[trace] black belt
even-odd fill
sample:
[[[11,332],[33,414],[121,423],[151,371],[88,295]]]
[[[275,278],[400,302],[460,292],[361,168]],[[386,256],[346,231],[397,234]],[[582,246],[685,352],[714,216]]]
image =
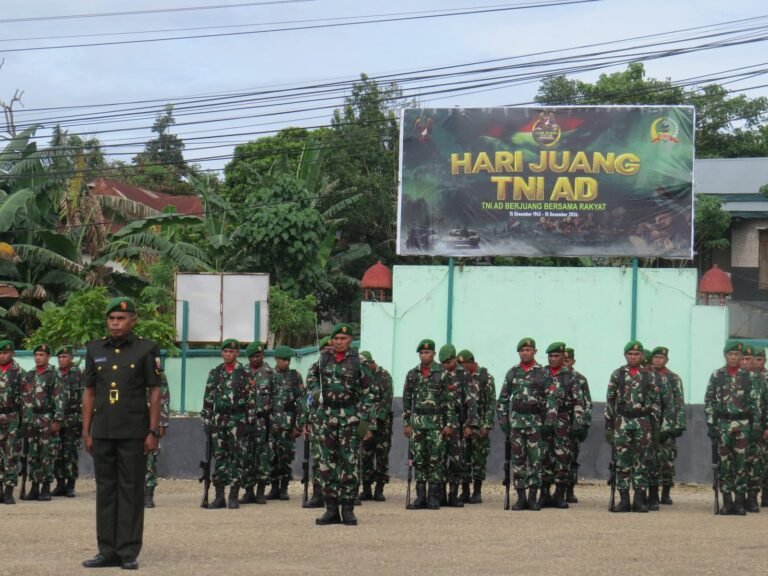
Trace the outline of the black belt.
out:
[[[32,411],[33,414],[46,414],[53,413],[53,409],[49,408],[43,408],[45,407],[41,408],[33,408]]]
[[[629,410],[619,409],[618,412],[620,416],[632,418],[645,417],[650,415],[650,410],[646,409],[633,409]]]
[[[18,408],[14,407],[4,407],[0,408],[0,414],[10,414],[14,413],[18,411]]]
[[[339,409],[355,407],[357,403],[350,400],[326,400],[324,399],[323,403],[323,407],[328,408],[334,408]]]

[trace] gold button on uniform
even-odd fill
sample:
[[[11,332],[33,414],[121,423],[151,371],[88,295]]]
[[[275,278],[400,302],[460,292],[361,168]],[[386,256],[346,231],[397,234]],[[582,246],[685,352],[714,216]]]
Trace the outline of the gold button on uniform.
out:
[[[112,382],[111,385],[112,389],[113,388],[117,387],[117,383],[116,382]]]
[[[116,371],[118,368],[118,366],[117,365],[113,365],[112,368],[112,369]]]
[[[120,353],[120,349],[118,347],[116,350],[115,348],[115,353],[118,354]]]

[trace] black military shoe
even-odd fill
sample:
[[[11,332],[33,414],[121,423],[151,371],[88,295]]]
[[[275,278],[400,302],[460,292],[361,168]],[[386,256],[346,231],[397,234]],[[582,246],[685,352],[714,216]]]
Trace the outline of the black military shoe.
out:
[[[552,497],[550,491],[550,484],[543,484],[542,488],[541,488],[538,502],[539,508],[547,508],[552,507]]]
[[[634,495],[632,510],[634,512],[645,513],[649,512],[647,504],[645,491],[641,489],[636,489]]]
[[[341,519],[343,524],[349,526],[356,526],[358,523],[357,519],[354,513],[354,504],[347,502],[341,504]]]
[[[227,504],[227,508],[232,509],[239,509],[240,505],[239,504],[239,486],[234,485],[230,487],[230,489]]]
[[[280,495],[280,488],[279,481],[273,480],[270,485],[270,489],[268,493],[266,493],[265,498],[267,500],[275,500],[279,499]]]
[[[565,495],[566,486],[563,484],[557,484],[555,493],[552,499],[552,506],[559,509],[565,509],[569,508],[569,504],[566,502]]]
[[[450,483],[450,490],[448,500],[448,507],[464,507],[464,502],[460,499],[458,494],[459,488],[458,483]]]
[[[318,483],[313,483],[312,496],[307,502],[302,504],[302,508],[322,508],[324,505],[324,500]]]
[[[109,558],[99,553],[94,556],[93,558],[83,561],[82,565],[87,568],[91,568],[114,567],[121,566],[122,562],[118,557]]]
[[[630,503],[629,490],[619,490],[620,500],[619,504],[614,506],[614,512],[619,513],[628,513],[632,511]]]
[[[754,490],[749,492],[748,497],[745,504],[745,510],[750,513],[760,513],[760,507],[757,500],[757,492],[758,491]]]
[[[372,486],[370,482],[364,482],[362,490],[359,496],[359,501],[368,501],[373,500]]]
[[[249,487],[245,487],[243,494],[239,499],[239,504],[251,504],[256,502],[256,496],[254,492],[254,487],[253,486]]]
[[[650,486],[649,489],[647,505],[649,511],[659,511],[659,499],[658,486]]]
[[[567,503],[572,504],[578,503],[578,498],[575,496],[574,491],[574,485],[570,483],[567,487],[566,493],[566,497],[565,499]]]
[[[63,478],[56,478],[56,484],[55,488],[51,494],[54,498],[55,497],[65,496],[66,492],[65,483]]]
[[[440,510],[440,498],[441,490],[444,490],[444,484],[442,483],[437,484],[430,482],[429,484],[427,500],[427,509],[434,510]]]
[[[764,485],[762,488],[761,495],[761,507],[768,507],[768,486]]]
[[[377,482],[374,491],[373,500],[377,502],[382,502],[387,501],[383,493],[384,487],[384,482]]]
[[[470,492],[470,482],[462,482],[461,487],[461,492],[459,496],[460,501],[464,503],[469,503],[471,495]]]
[[[17,503],[16,502],[13,495],[14,487],[10,485],[7,485],[3,494],[3,500],[4,504],[12,505]]]
[[[290,479],[288,478],[284,478],[280,480],[278,499],[282,501],[286,501],[290,499],[288,492],[288,490]]]
[[[517,489],[517,501],[512,505],[511,510],[515,511],[519,511],[528,509],[528,502],[526,498],[525,489]]]
[[[473,487],[473,492],[469,500],[469,504],[478,504],[482,503],[482,480],[475,480]]]
[[[340,524],[342,521],[339,512],[337,500],[335,498],[325,497],[326,505],[326,512],[320,517],[315,520],[316,525],[323,525]]]
[[[532,511],[537,511],[541,510],[540,500],[537,500],[537,488],[533,487],[529,488],[527,504],[528,504],[528,509]]]
[[[439,485],[439,504],[442,506],[448,506],[448,491],[446,482]]]
[[[662,488],[662,492],[660,500],[660,504],[665,505],[672,505],[673,502],[670,496],[671,485],[664,485]]]
[[[735,495],[732,514],[735,515],[742,515],[740,516],[746,515],[745,500],[745,495],[737,493]]]
[[[132,557],[127,557],[122,560],[121,565],[121,569],[126,570],[138,570],[139,566],[137,560]]]
[[[76,481],[73,477],[67,480],[66,485],[65,496],[69,498],[74,498],[76,495],[75,489]]]
[[[259,504],[266,504],[267,502],[265,493],[266,487],[266,482],[261,481],[257,483],[255,496],[254,503]]]
[[[719,512],[720,515],[731,515],[734,513],[733,508],[733,501],[732,496],[730,492],[723,492],[722,494],[723,500],[723,504]]]
[[[213,501],[208,504],[207,509],[219,509],[226,508],[226,504],[224,492],[224,488],[223,484],[215,484],[215,497]]]
[[[28,501],[38,500],[40,494],[39,490],[39,486],[37,483],[33,483],[29,492],[20,498],[23,500]]]
[[[145,489],[144,504],[144,508],[155,508],[154,498],[153,500],[154,492],[154,487],[148,486]]]
[[[416,482],[416,500],[411,503],[409,509],[425,509],[427,506],[427,490],[425,482]]]
[[[41,501],[50,501],[51,497],[50,482],[44,482],[41,489],[38,500]]]

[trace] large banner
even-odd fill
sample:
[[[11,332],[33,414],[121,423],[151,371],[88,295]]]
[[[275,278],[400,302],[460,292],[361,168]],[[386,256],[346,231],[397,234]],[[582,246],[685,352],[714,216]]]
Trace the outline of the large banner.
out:
[[[548,256],[611,256],[692,258],[694,108],[690,107],[632,107],[579,107],[451,109],[403,109],[401,121],[401,152],[398,215],[398,254],[409,255],[477,256],[492,255]]]

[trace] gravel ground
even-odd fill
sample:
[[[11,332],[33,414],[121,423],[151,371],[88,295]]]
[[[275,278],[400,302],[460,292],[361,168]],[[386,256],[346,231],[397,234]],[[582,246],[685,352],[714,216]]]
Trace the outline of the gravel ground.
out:
[[[502,486],[490,484],[484,492],[484,504],[437,511],[404,511],[404,482],[388,485],[386,503],[366,503],[357,509],[359,527],[316,527],[313,519],[323,511],[300,509],[300,484],[292,484],[291,501],[245,506],[238,510],[200,510],[200,484],[187,480],[162,480],[156,494],[157,509],[146,511],[144,549],[140,558],[141,573],[171,576],[184,574],[249,575],[315,574],[330,575],[386,574],[453,575],[529,574],[534,575],[614,575],[618,573],[663,575],[768,574],[768,557],[765,553],[768,511],[743,517],[713,517],[711,488],[705,486],[677,486],[673,491],[674,505],[650,514],[611,514],[607,512],[608,488],[603,484],[580,484],[576,490],[581,502],[566,510],[507,512],[502,510]],[[95,487],[92,479],[79,482],[77,499],[55,498],[51,503],[21,502],[14,506],[0,506],[3,536],[0,540],[0,575],[53,575],[84,574],[79,562],[95,553]],[[98,574],[117,573],[117,568],[98,570]]]

